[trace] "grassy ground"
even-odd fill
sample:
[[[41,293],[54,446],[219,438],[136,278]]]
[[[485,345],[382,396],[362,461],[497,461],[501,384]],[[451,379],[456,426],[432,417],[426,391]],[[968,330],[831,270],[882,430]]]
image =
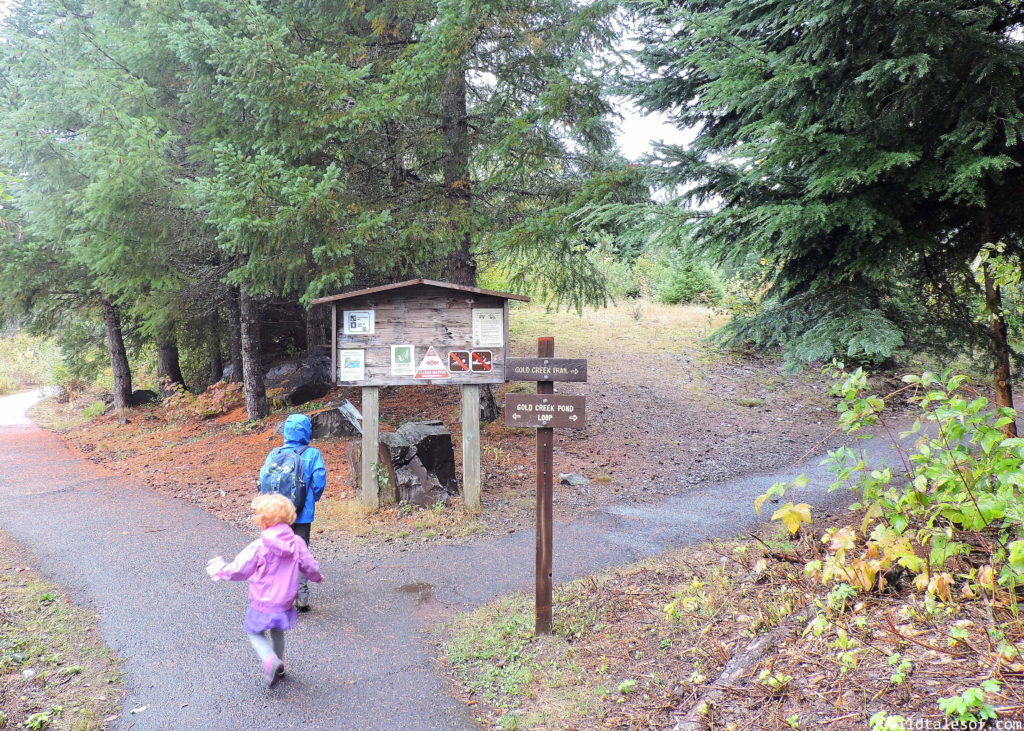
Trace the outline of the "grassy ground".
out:
[[[532,597],[511,596],[458,618],[446,628],[444,658],[456,686],[483,725],[505,729],[669,729],[688,714],[699,729],[916,729],[915,723],[967,722],[986,713],[1003,721],[1024,719],[1024,632],[1014,599],[1004,591],[978,590],[970,600],[957,591],[945,602],[932,601],[911,589],[845,597],[805,575],[802,561],[824,550],[817,534],[794,540],[766,536],[769,547],[752,539],[700,546],[562,586],[556,592],[553,637],[533,638]],[[758,638],[765,638],[759,651],[736,665]],[[720,679],[731,660],[731,673]]]
[[[27,566],[28,558],[10,538],[0,532],[0,690],[0,728],[63,729],[86,731],[107,728],[116,721],[123,691],[120,663],[98,635],[98,618],[92,613],[73,605],[61,590]]]

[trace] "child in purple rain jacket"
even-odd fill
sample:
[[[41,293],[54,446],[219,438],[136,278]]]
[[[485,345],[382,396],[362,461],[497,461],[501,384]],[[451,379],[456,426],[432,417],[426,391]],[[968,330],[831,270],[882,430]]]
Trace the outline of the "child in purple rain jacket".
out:
[[[249,581],[249,606],[242,625],[261,662],[268,687],[273,687],[284,674],[284,632],[296,625],[296,610],[294,606],[300,574],[315,582],[320,582],[323,578],[318,565],[302,538],[295,534],[290,525],[296,518],[295,507],[288,498],[278,494],[263,494],[253,499],[254,521],[261,529],[261,536],[251,543],[228,564],[221,556],[210,560],[207,571],[213,580]]]

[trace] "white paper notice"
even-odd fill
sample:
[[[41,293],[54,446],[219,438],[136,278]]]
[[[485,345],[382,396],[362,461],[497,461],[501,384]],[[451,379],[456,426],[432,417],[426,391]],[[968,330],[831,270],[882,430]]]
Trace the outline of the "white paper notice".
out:
[[[503,319],[503,310],[498,308],[489,309],[472,309],[472,339],[474,348],[503,347],[504,324]]]
[[[364,350],[351,350],[339,349],[338,354],[338,381],[342,382],[357,381],[361,381],[365,379],[365,365]]]

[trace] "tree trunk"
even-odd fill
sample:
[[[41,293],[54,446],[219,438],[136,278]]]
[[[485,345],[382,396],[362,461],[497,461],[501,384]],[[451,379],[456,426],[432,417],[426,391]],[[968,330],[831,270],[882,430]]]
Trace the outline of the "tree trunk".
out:
[[[219,382],[223,376],[223,362],[221,352],[220,319],[218,312],[215,310],[209,317],[209,340],[208,344],[209,350],[209,372],[211,384]]]
[[[257,302],[249,295],[242,290],[239,296],[243,367],[242,371],[247,413],[249,420],[259,420],[265,418],[269,413],[262,365],[260,308]]]
[[[322,305],[309,308],[306,313],[306,332],[307,358],[312,358],[320,354],[328,354],[327,350],[321,347],[325,341],[325,317],[329,312],[329,308]]]
[[[479,398],[480,420],[485,423],[490,423],[496,420],[499,415],[499,409],[492,391],[490,384],[483,384],[480,389]]]
[[[451,283],[468,286],[476,286],[476,265],[471,250],[472,242],[470,229],[472,192],[470,176],[470,145],[467,112],[467,96],[466,73],[462,63],[449,72],[441,97],[442,119],[442,131],[448,144],[443,164],[444,183],[449,204],[448,214],[452,237],[446,263],[446,277]]]
[[[123,339],[121,323],[117,309],[109,299],[103,298],[102,306],[108,351],[114,379],[113,404],[116,409],[123,409],[130,406],[132,390],[132,378]]]
[[[169,333],[157,338],[157,371],[159,387],[164,398],[171,395],[176,391],[185,388],[184,380],[181,371],[179,353],[173,333]]]
[[[994,283],[989,264],[985,263],[983,267],[986,307],[989,312],[989,324],[994,371],[994,387],[996,404],[1001,407],[1014,408],[1011,377],[1010,354],[1008,343],[1008,330],[1002,308],[1000,287]],[[1008,437],[1018,436],[1015,421],[1002,428]]]
[[[227,302],[230,346],[231,350],[232,382],[242,382],[243,367],[241,319],[241,315],[239,299],[240,295],[238,288],[232,288]]]

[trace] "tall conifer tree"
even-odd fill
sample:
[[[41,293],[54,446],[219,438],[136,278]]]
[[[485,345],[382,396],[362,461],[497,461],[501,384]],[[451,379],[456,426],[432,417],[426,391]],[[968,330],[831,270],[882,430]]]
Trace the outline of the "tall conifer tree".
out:
[[[692,147],[662,147],[654,168],[659,182],[678,193],[658,226],[661,236],[687,239],[722,262],[737,264],[761,260],[763,277],[771,289],[761,314],[734,322],[733,335],[765,345],[783,345],[795,361],[811,361],[838,353],[884,359],[905,345],[936,347],[934,323],[944,320],[969,341],[983,331],[953,294],[955,284],[982,297],[972,268],[980,251],[999,243],[1018,256],[1024,227],[1024,209],[1019,203],[1024,187],[1024,5],[998,0],[846,0],[824,3],[807,0],[687,0],[646,4],[642,24],[642,74],[634,80],[635,96],[645,108],[669,115],[679,127],[698,130]],[[1005,367],[1007,354],[1004,330],[996,325],[987,331],[993,354]],[[998,298],[988,297],[992,318],[1000,318]],[[692,202],[704,203],[704,209],[683,211]],[[1010,389],[1000,389],[1005,404]]]

